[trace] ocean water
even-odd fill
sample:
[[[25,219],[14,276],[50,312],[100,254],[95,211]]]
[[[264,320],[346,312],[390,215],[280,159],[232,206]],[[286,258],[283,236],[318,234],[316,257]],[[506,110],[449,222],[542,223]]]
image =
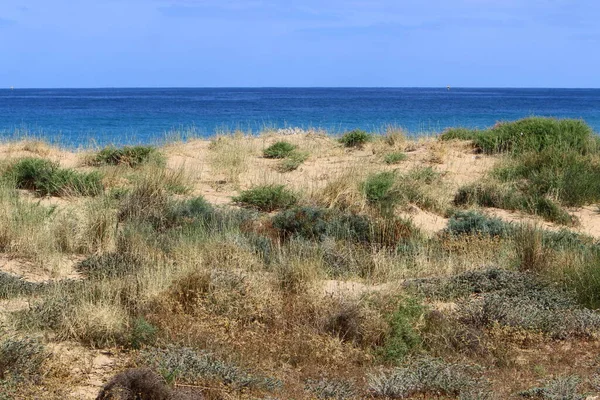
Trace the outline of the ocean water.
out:
[[[336,133],[356,128],[377,132],[390,125],[402,127],[414,135],[431,134],[456,126],[486,128],[501,120],[512,120],[532,115],[577,118],[583,119],[600,133],[600,89],[545,89],[399,88],[165,88],[161,89],[28,89],[0,90],[0,137],[8,138],[25,133],[69,146],[144,143],[155,143],[182,132],[203,136],[238,129],[255,133],[267,128],[299,127],[304,128],[320,128]]]

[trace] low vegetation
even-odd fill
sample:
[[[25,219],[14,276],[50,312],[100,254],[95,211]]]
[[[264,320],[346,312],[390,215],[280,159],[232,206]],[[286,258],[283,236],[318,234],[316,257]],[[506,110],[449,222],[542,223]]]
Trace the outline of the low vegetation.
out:
[[[159,162],[163,162],[163,156],[159,153],[155,147],[149,146],[125,146],[121,148],[109,147],[104,148],[91,158],[90,164],[95,165],[125,165],[131,167],[136,167],[152,161]]]
[[[352,148],[360,148],[364,146],[364,145],[372,140],[372,135],[362,130],[357,129],[344,133],[339,140],[345,147]]]
[[[499,123],[488,131],[450,130],[441,135],[442,140],[455,139],[471,139],[476,148],[487,153],[506,153],[510,155],[499,163],[489,174],[485,181],[469,185],[460,189],[455,198],[455,205],[475,204],[511,210],[519,210],[540,216],[547,220],[567,225],[578,222],[567,212],[566,207],[577,207],[600,202],[600,185],[598,141],[589,126],[579,120],[560,120],[544,118],[528,118],[510,123]]]
[[[96,165],[70,171],[79,174],[105,173],[103,184],[95,196],[37,199],[25,190],[38,191],[39,177],[62,168],[44,159],[7,160],[1,168],[0,211],[0,398],[79,398],[86,392],[90,399],[139,398],[357,399],[372,398],[424,399],[429,398],[459,399],[582,398],[600,391],[596,354],[600,325],[600,245],[597,238],[580,233],[569,225],[536,224],[514,217],[510,222],[495,216],[504,214],[486,207],[509,207],[573,224],[572,207],[595,202],[596,153],[593,146],[555,153],[553,144],[518,151],[514,144],[495,157],[499,163],[480,178],[459,170],[462,186],[450,179],[454,166],[431,162],[430,153],[446,142],[408,143],[404,135],[394,134],[363,144],[365,152],[346,152],[335,139],[313,135],[285,137],[298,148],[272,161],[263,160],[261,142],[231,134],[212,141],[181,144],[205,153],[191,157],[203,168],[172,169],[154,159],[117,168]],[[271,167],[251,172],[252,166],[290,162],[303,151],[311,153],[311,166],[287,175]],[[383,156],[412,146],[418,149],[409,162],[390,167],[381,162]],[[462,158],[477,164],[464,143],[451,146],[440,162]],[[86,386],[89,377],[101,378],[103,386]],[[583,178],[582,188],[569,180]],[[159,150],[167,158],[172,146]],[[539,143],[554,143],[551,134]]]
[[[3,178],[14,184],[17,188],[31,190],[41,196],[67,196],[71,195],[90,196],[94,196],[100,194],[103,190],[103,185],[101,179],[101,175],[97,172],[79,172],[69,169],[60,168],[58,164],[45,159],[33,158],[24,158],[9,166],[3,175]]]
[[[290,207],[297,203],[297,196],[283,185],[265,185],[263,186],[259,186],[243,191],[237,196],[233,197],[234,202],[245,207],[252,208],[265,212],[270,212],[276,210]]]
[[[397,164],[407,159],[407,155],[401,152],[393,152],[385,155],[383,159],[386,164]]]

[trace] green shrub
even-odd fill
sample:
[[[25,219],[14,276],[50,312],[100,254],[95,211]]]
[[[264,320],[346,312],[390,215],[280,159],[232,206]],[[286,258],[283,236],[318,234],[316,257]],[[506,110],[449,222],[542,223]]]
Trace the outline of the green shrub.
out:
[[[394,153],[389,153],[385,155],[383,161],[387,164],[397,164],[402,161],[406,160],[407,158],[406,154],[399,152],[392,152]]]
[[[24,158],[9,167],[4,176],[16,184],[16,188],[23,189],[32,190],[42,196],[50,195],[55,196],[75,195],[90,196],[94,196],[99,194],[103,191],[103,187],[100,174],[96,172],[85,173],[81,173],[68,169],[63,169],[59,168],[58,164],[47,160],[35,158]]]
[[[504,236],[512,231],[512,226],[509,224],[497,218],[489,217],[478,212],[474,211],[458,211],[450,218],[446,232],[455,235],[473,235]]]
[[[147,345],[151,345],[155,342],[158,328],[151,324],[144,317],[140,317],[133,320],[130,341],[130,347],[134,349],[139,349]]]
[[[551,199],[534,193],[533,195],[522,192],[512,184],[503,184],[492,182],[485,183],[477,183],[461,187],[456,193],[453,201],[455,205],[478,205],[484,207],[490,207],[511,210],[520,210],[531,214],[538,215],[546,220],[566,225],[573,224],[574,220],[570,214]]]
[[[122,148],[108,147],[103,149],[94,156],[92,160],[92,165],[126,165],[130,167],[135,167],[147,163],[151,160],[162,162],[164,161],[159,152],[153,146],[126,146]]]
[[[270,212],[279,209],[287,208],[297,203],[297,195],[282,185],[276,185],[272,184],[259,186],[243,191],[237,196],[232,198],[234,202],[242,206],[256,209],[265,212]]]
[[[263,152],[263,156],[266,158],[272,158],[279,159],[284,158],[290,156],[293,151],[298,147],[286,141],[278,141],[265,149]]]
[[[14,381],[18,382],[23,380],[37,382],[40,378],[42,365],[49,355],[42,344],[37,340],[30,338],[17,339],[7,338],[0,343],[0,382],[5,381]]]
[[[339,140],[345,147],[361,147],[368,142],[372,140],[372,135],[369,134],[362,130],[356,129],[358,130],[353,130],[345,133]]]
[[[278,230],[282,238],[287,238],[293,236],[297,236],[311,240],[320,240],[326,236],[328,232],[329,222],[329,212],[324,209],[313,207],[298,207],[283,211],[274,216],[272,220],[273,227]]]
[[[299,166],[307,160],[309,156],[309,153],[305,152],[294,151],[287,156],[287,157],[280,161],[277,169],[281,172],[288,172],[296,170]]]
[[[457,127],[459,128],[448,128],[441,133],[440,139],[445,141],[450,140],[473,140],[482,132],[476,129],[472,129]]]
[[[380,354],[384,360],[397,363],[403,360],[410,353],[420,348],[422,340],[418,332],[415,327],[418,322],[425,312],[425,308],[416,299],[410,298],[401,302],[389,319],[390,329],[383,346],[379,351]]]
[[[368,202],[382,210],[388,212],[392,211],[393,209],[400,200],[400,196],[394,188],[395,183],[397,178],[395,172],[381,172],[367,177],[361,188]]]
[[[559,148],[565,150],[574,150],[581,154],[585,154],[595,149],[595,143],[592,130],[583,120],[545,118],[541,117],[530,117],[511,122],[500,122],[490,129],[482,131],[459,128],[447,130],[441,136],[442,140],[458,139],[473,140],[475,147],[488,154],[507,152],[520,153],[531,151],[537,152],[549,148]]]

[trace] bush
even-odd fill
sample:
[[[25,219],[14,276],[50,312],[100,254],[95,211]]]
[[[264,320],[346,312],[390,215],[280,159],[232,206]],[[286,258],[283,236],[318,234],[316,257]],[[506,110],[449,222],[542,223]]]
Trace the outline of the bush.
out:
[[[535,398],[543,400],[583,400],[587,398],[585,395],[578,393],[578,387],[580,383],[580,379],[576,376],[573,375],[569,376],[560,377],[551,381],[544,387],[533,388],[519,393],[520,396],[528,398]]]
[[[531,151],[538,152],[548,148],[559,148],[565,150],[574,150],[583,155],[595,148],[592,130],[583,120],[546,118],[540,117],[530,117],[511,122],[500,122],[490,129],[482,131],[457,128],[445,131],[441,136],[442,140],[458,139],[467,140],[473,140],[475,147],[488,154],[507,152],[520,153]]]
[[[55,196],[77,195],[88,196],[94,196],[99,194],[103,191],[103,187],[100,174],[96,172],[85,173],[81,173],[68,169],[63,169],[59,168],[58,164],[48,160],[33,158],[24,158],[9,167],[5,173],[5,177],[13,181],[17,188],[31,190],[42,196],[50,195]]]
[[[109,253],[99,255],[93,255],[80,262],[77,266],[78,271],[84,274],[89,278],[94,279],[99,279],[117,277],[124,277],[133,274],[139,270],[141,261],[135,257],[127,253],[119,252]]]
[[[398,192],[393,188],[396,181],[396,176],[394,172],[382,172],[380,173],[369,176],[362,185],[361,188],[367,200],[370,204],[374,205],[384,212],[391,212],[399,201],[401,200]]]
[[[27,380],[36,382],[40,377],[42,364],[48,358],[48,354],[45,350],[43,345],[36,340],[31,338],[18,339],[6,338],[0,344],[0,382],[4,380],[18,381]]]
[[[278,166],[278,170],[281,172],[288,172],[296,170],[301,164],[308,159],[309,155],[307,152],[294,151],[281,161]]]
[[[153,325],[147,321],[144,317],[139,317],[133,320],[130,341],[130,347],[134,349],[139,349],[146,345],[151,345],[155,342],[158,328]]]
[[[283,185],[276,185],[272,184],[270,185],[257,186],[251,189],[243,191],[237,196],[232,198],[234,202],[242,206],[256,209],[265,212],[270,212],[279,209],[287,208],[297,203],[297,196]]]
[[[361,147],[368,142],[372,140],[372,135],[369,134],[362,130],[353,130],[345,133],[339,140],[345,147]]]
[[[408,283],[407,286],[418,293],[425,296],[444,299],[458,299],[456,314],[462,324],[478,329],[495,325],[505,326],[543,333],[555,339],[563,339],[571,337],[593,337],[600,329],[600,314],[578,306],[575,293],[563,290],[560,286],[541,281],[531,274],[492,268],[486,270],[466,272],[448,279],[433,279]]]
[[[397,164],[402,161],[406,160],[407,158],[406,154],[399,152],[392,152],[394,153],[389,153],[384,156],[384,162],[387,164]]]
[[[218,380],[239,389],[246,388],[258,388],[272,390],[281,386],[281,382],[272,378],[253,375],[236,366],[222,361],[209,353],[195,350],[191,348],[170,346],[164,349],[156,348],[150,348],[140,353],[141,362],[159,371],[168,382],[176,379],[183,382],[193,384],[203,379]]]
[[[263,152],[263,156],[266,158],[272,158],[279,159],[284,158],[290,156],[293,151],[298,147],[288,142],[283,141],[279,141],[266,148]]]
[[[385,339],[383,347],[378,351],[385,361],[401,362],[406,356],[415,350],[419,349],[422,343],[422,339],[415,327],[425,312],[424,308],[416,299],[410,298],[401,302],[389,319],[390,330]]]
[[[330,213],[324,209],[313,207],[298,207],[283,211],[274,216],[272,220],[273,227],[279,231],[281,237],[285,239],[294,236],[299,236],[311,240],[321,240],[327,235],[329,222],[328,221]]]
[[[91,161],[93,165],[126,165],[130,167],[135,167],[147,163],[153,159],[159,162],[163,161],[162,157],[158,151],[153,146],[126,146],[122,148],[106,147],[96,154]]]
[[[496,236],[503,237],[512,231],[512,225],[497,218],[489,217],[475,211],[459,211],[454,213],[448,222],[447,232],[453,235],[477,235]]]
[[[24,280],[19,277],[0,271],[0,299],[4,299],[14,297],[26,295],[30,295],[46,286],[42,283],[38,283],[30,282]]]
[[[473,377],[469,367],[462,364],[450,364],[438,359],[424,358],[410,363],[406,366],[397,368],[387,373],[374,374],[369,377],[369,389],[376,396],[392,398],[408,398],[418,394],[434,393],[438,395],[455,396],[464,396],[480,388],[482,384]]]

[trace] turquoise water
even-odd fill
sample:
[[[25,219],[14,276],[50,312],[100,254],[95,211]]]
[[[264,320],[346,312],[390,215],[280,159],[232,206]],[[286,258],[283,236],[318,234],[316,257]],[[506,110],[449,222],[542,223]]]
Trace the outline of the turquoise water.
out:
[[[299,127],[304,128],[323,128],[335,134],[355,127],[371,131],[379,131],[390,125],[402,127],[414,135],[439,132],[448,127],[460,126],[485,128],[500,120],[512,120],[533,115],[576,118],[583,119],[600,133],[600,89],[540,89],[394,88],[210,88],[179,89],[28,89],[0,90],[0,136],[9,137],[25,132],[67,145],[153,143],[161,140],[177,131],[209,136],[219,132],[237,129],[258,132],[265,128]]]

